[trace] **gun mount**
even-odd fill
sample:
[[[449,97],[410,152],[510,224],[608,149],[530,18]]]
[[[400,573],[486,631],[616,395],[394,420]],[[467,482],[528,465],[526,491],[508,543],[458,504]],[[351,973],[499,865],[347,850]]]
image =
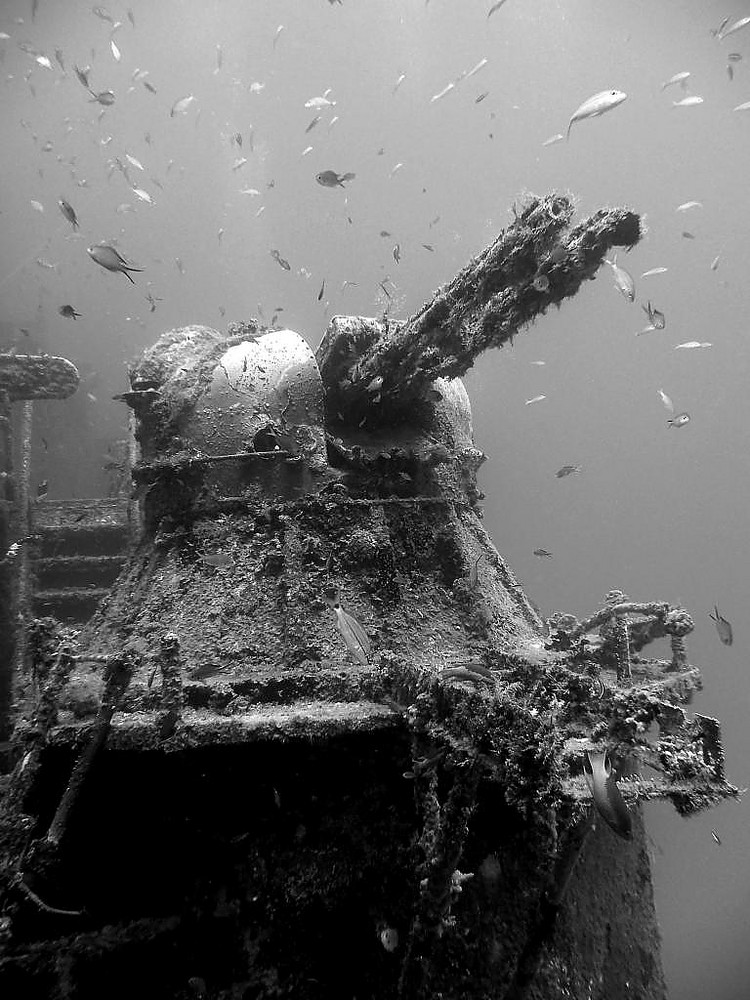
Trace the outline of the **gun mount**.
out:
[[[726,779],[718,722],[684,710],[701,678],[686,658],[687,612],[663,602],[637,603],[614,591],[585,622],[564,615],[543,623],[481,524],[476,473],[485,457],[473,445],[470,403],[458,376],[485,347],[503,342],[594,273],[609,246],[638,242],[638,217],[622,210],[603,211],[570,231],[570,198],[530,199],[506,232],[409,322],[336,316],[315,356],[297,333],[232,323],[226,335],[202,326],[165,333],[133,369],[126,401],[135,412],[140,459],[134,469],[142,528],[122,573],[91,621],[73,636],[49,618],[28,623],[28,659],[16,679],[16,759],[2,812],[4,949],[0,978],[28,997],[154,996],[267,997],[575,997],[664,996],[640,801],[666,797],[685,815],[738,792]],[[605,747],[620,761],[619,788],[633,819],[633,837],[626,843],[596,818],[583,766],[585,751]],[[656,640],[670,645],[662,659],[642,655]]]

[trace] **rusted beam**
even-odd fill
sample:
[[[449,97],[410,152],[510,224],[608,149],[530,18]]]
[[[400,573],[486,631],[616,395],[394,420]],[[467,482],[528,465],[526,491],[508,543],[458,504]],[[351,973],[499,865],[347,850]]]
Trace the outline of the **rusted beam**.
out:
[[[5,391],[11,401],[37,399],[67,398],[75,392],[80,381],[78,370],[70,361],[60,357],[44,355],[39,356],[0,354],[0,391]]]
[[[485,349],[501,346],[551,307],[576,294],[584,280],[593,278],[611,246],[632,247],[642,237],[639,215],[623,208],[603,209],[569,230],[574,211],[572,196],[554,193],[541,198],[530,197],[507,228],[407,321],[399,323],[335,317],[316,354],[326,390],[329,416],[358,421],[365,403],[369,424],[388,422],[406,414],[436,378],[461,377]]]

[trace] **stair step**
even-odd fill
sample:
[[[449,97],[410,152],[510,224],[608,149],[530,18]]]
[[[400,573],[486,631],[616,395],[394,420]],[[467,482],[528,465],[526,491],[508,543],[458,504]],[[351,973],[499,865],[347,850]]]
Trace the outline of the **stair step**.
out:
[[[90,587],[85,589],[79,588],[36,590],[31,597],[35,615],[50,615],[62,621],[85,622],[92,616],[101,600],[110,593],[110,589],[106,587]]]
[[[62,555],[32,559],[31,563],[37,580],[37,585],[40,591],[92,586],[103,587],[110,586],[118,576],[125,560],[122,554],[116,555]]]

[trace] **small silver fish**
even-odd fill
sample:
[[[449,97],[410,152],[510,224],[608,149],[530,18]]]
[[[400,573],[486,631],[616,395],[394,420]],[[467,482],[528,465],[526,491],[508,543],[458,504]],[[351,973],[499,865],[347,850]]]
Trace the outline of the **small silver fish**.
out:
[[[653,329],[660,330],[665,328],[666,322],[664,314],[659,310],[652,307],[650,300],[649,299],[647,306],[642,306],[648,317],[650,323]]]
[[[714,614],[709,613],[709,617],[715,622],[717,632],[721,642],[725,645],[731,646],[733,642],[733,632],[731,624],[720,614],[717,604],[714,607]]]
[[[173,105],[170,111],[170,117],[173,117],[178,114],[186,114],[192,104],[196,99],[192,94],[176,101]]]
[[[584,773],[598,812],[613,831],[622,839],[630,840],[632,835],[632,821],[631,816],[613,775],[612,765],[606,750],[598,751],[589,750],[587,755],[591,771],[591,775],[584,767]]]
[[[336,102],[329,100],[326,95],[312,98],[305,102],[304,108],[321,109],[327,107],[332,107],[336,105]]]
[[[661,89],[662,91],[672,85],[679,84],[684,88],[686,87],[686,81],[691,75],[690,71],[683,71],[675,74],[668,80],[662,84]]]
[[[564,134],[560,133],[556,133],[543,141],[542,145],[545,147],[555,144],[561,141],[565,138]]]
[[[675,417],[668,420],[667,423],[670,427],[680,428],[686,425],[691,420],[690,415],[686,412],[682,412]]]
[[[589,118],[599,116],[620,105],[627,97],[626,93],[616,90],[610,90],[597,93],[582,103],[574,112],[569,121],[567,132],[568,140],[573,123]]]
[[[667,273],[668,269],[667,267],[655,267],[642,273],[641,277],[645,278],[648,277],[657,275]]]
[[[750,101],[747,101],[733,108],[733,111],[745,111],[750,110]]]
[[[128,264],[115,248],[110,245],[104,243],[100,243],[87,248],[87,252],[92,259],[106,270],[123,273],[131,283],[135,284],[134,279],[130,276],[129,271],[138,272],[144,270]]]
[[[306,134],[310,132],[321,120],[321,115],[316,115],[310,122],[307,126],[305,130]]]
[[[525,404],[526,406],[542,401],[547,398],[545,394],[540,394],[536,396],[529,399],[525,400]]]
[[[674,404],[672,400],[662,389],[657,389],[658,393],[662,402],[662,403],[667,411],[673,414],[675,409]]]
[[[611,267],[616,287],[627,300],[632,303],[635,299],[635,285],[634,280],[628,271],[621,267],[617,263],[617,255],[615,254],[611,262],[605,257],[605,262]]]
[[[674,350],[681,349],[687,349],[708,348],[714,345],[710,342],[687,341],[689,342],[684,342],[675,346]]]
[[[683,212],[689,210],[693,208],[703,208],[703,203],[695,200],[691,200],[683,203],[676,207],[676,212]]]
[[[711,830],[711,835],[713,839],[716,843],[717,845],[721,845],[722,842],[715,828]]]
[[[80,83],[87,89],[89,89],[88,75],[90,71],[88,67],[85,70],[81,70],[76,64],[74,67],[74,71]]]
[[[745,16],[732,24],[731,26],[718,33],[718,38],[720,41],[750,24],[750,16]]]
[[[325,597],[326,602],[336,615],[338,629],[342,636],[349,652],[356,661],[362,665],[368,665],[371,648],[369,639],[365,631],[358,621],[341,607],[339,594],[337,590],[333,595]]]
[[[672,103],[673,107],[693,107],[702,104],[704,100],[701,96],[695,95],[683,98],[679,101],[673,101]]]

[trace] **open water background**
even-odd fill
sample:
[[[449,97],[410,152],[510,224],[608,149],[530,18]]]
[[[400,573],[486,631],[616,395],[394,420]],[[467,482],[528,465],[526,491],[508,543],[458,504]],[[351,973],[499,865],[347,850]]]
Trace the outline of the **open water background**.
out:
[[[620,261],[636,278],[637,304],[629,304],[614,287],[610,269],[505,349],[482,357],[466,381],[472,399],[477,443],[489,456],[482,473],[487,529],[543,612],[560,609],[584,616],[615,586],[636,599],[664,599],[685,605],[697,621],[688,652],[703,669],[705,689],[693,708],[722,720],[730,778],[743,787],[750,779],[749,673],[750,325],[748,277],[750,113],[731,110],[750,98],[750,26],[722,42],[709,34],[728,13],[732,22],[750,13],[750,4],[691,0],[509,0],[488,20],[489,0],[343,0],[132,0],[133,27],[121,2],[107,4],[118,31],[81,2],[41,0],[33,23],[28,1],[4,0],[0,6],[0,111],[0,346],[61,354],[79,365],[85,381],[74,399],[38,406],[33,475],[50,481],[50,497],[100,496],[107,487],[102,465],[113,442],[125,436],[125,408],[110,397],[126,387],[126,365],[165,330],[192,322],[216,326],[283,308],[278,320],[317,345],[331,314],[379,314],[386,303],[377,283],[389,277],[396,315],[406,317],[508,223],[510,206],[526,192],[572,191],[584,216],[604,205],[626,205],[647,216],[648,236]],[[729,803],[686,822],[668,804],[647,807],[665,967],[674,1000],[731,1000],[750,995],[750,827],[746,803]],[[627,92],[627,102],[603,117],[574,125],[570,141],[543,147],[587,96],[612,87]],[[144,270],[133,284],[94,265],[84,247],[107,240]],[[71,70],[91,64],[91,87],[115,92],[115,103],[101,114]],[[156,204],[139,201],[110,160],[127,152],[145,166],[129,176]],[[735,629],[734,646],[722,647],[707,613],[716,601]],[[680,431],[667,428],[660,387],[693,419]],[[667,328],[638,338],[647,299],[666,314]],[[321,187],[314,175],[326,169],[357,174],[346,190]],[[487,65],[435,103],[430,98],[486,56]],[[76,208],[82,231],[75,235],[56,207],[62,195]],[[303,105],[329,88],[336,105],[318,112]],[[683,69],[691,72],[687,92],[660,84]],[[196,99],[186,115],[169,116],[173,102],[192,93]],[[49,71],[16,45],[24,41],[53,61]],[[582,474],[558,480],[554,472],[564,464],[582,465]],[[699,107],[673,108],[686,93],[704,97]],[[84,314],[76,323],[57,315],[66,302]],[[674,350],[676,343],[710,341],[708,350]],[[139,67],[158,93],[130,80]],[[678,204],[695,199],[704,207],[677,214]],[[288,273],[268,254],[273,248],[291,263]],[[728,79],[727,52],[743,55]],[[655,265],[670,268],[663,276],[639,277]],[[552,560],[534,557],[537,546],[553,552]]]

